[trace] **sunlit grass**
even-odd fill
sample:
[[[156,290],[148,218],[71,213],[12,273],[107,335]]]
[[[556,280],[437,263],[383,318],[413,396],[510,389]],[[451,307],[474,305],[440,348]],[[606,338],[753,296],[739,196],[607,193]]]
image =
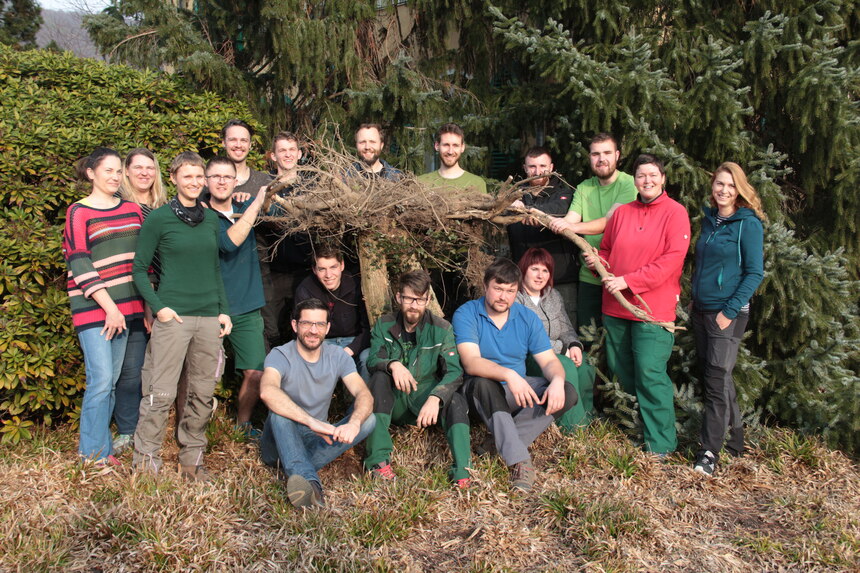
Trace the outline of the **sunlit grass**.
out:
[[[0,571],[126,570],[313,571],[572,571],[577,570],[634,571],[645,563],[655,568],[682,553],[690,568],[706,569],[717,558],[721,570],[732,570],[736,563],[757,563],[764,570],[851,570],[860,555],[860,477],[853,463],[808,438],[780,430],[767,431],[744,458],[726,459],[718,477],[709,480],[693,472],[680,454],[667,465],[642,452],[617,427],[600,420],[567,436],[557,433],[542,437],[532,452],[539,477],[533,493],[511,492],[508,469],[498,455],[474,456],[471,488],[458,491],[448,480],[450,457],[443,434],[410,428],[395,429],[393,460],[397,481],[381,482],[368,478],[361,468],[362,445],[321,471],[327,505],[321,509],[300,510],[291,506],[277,473],[259,463],[256,447],[234,431],[231,418],[221,413],[210,427],[206,464],[214,478],[210,484],[188,484],[176,473],[176,445],[166,439],[164,469],[158,476],[131,472],[129,452],[118,469],[104,469],[78,461],[74,431],[36,429],[33,442],[0,447]],[[474,429],[473,438],[483,440],[484,429]]]

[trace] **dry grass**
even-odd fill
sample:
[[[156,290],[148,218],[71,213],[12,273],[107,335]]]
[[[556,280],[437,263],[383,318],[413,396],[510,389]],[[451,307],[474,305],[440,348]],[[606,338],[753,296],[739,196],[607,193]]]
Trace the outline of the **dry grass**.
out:
[[[0,569],[8,571],[262,571],[283,570],[322,571],[857,571],[860,565],[860,473],[845,456],[788,432],[769,431],[747,457],[727,462],[712,480],[694,473],[679,455],[664,463],[635,449],[617,429],[600,422],[571,437],[548,431],[533,448],[539,475],[536,491],[526,496],[509,491],[507,472],[497,457],[476,458],[474,487],[462,493],[447,485],[448,452],[442,435],[407,428],[396,433],[394,464],[399,477],[397,483],[378,485],[361,477],[358,453],[351,451],[322,472],[328,506],[322,511],[297,511],[290,506],[276,477],[258,462],[255,448],[233,435],[229,420],[220,417],[214,422],[207,464],[217,477],[210,485],[188,485],[167,473],[157,480],[129,472],[129,453],[118,470],[100,470],[79,464],[75,454],[75,436],[70,430],[38,434],[30,445],[0,448],[0,494],[3,530],[0,545]],[[175,446],[170,443],[166,460],[175,459]]]

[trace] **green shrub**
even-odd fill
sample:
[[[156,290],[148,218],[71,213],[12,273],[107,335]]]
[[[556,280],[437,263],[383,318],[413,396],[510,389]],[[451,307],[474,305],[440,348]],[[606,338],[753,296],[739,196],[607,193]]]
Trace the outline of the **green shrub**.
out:
[[[219,129],[231,117],[251,118],[246,106],[209,93],[193,93],[176,81],[155,74],[51,52],[35,51],[17,52],[0,45],[0,204],[5,209],[0,224],[0,428],[4,442],[27,439],[33,422],[50,424],[65,420],[76,421],[85,380],[81,352],[73,329],[65,287],[65,266],[61,250],[66,205],[82,197],[74,185],[74,162],[101,144],[122,152],[143,145],[158,153],[165,178],[168,161],[180,151],[193,150],[210,155],[220,147]]]

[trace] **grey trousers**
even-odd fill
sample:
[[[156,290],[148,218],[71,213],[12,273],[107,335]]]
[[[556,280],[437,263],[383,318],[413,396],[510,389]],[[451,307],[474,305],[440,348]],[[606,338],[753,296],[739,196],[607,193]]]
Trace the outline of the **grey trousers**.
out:
[[[158,471],[161,465],[161,450],[170,409],[175,399],[180,375],[185,363],[188,387],[186,404],[181,419],[177,421],[177,437],[180,446],[179,461],[181,465],[201,465],[207,441],[205,431],[211,414],[214,388],[224,369],[224,357],[218,317],[182,316],[182,324],[174,320],[164,323],[156,321],[153,326],[150,341],[147,347],[142,373],[142,397],[137,428],[134,437],[134,467]]]
[[[577,403],[576,391],[570,383],[565,382],[565,403],[561,410],[551,415],[546,414],[546,406],[538,405],[528,408],[520,408],[506,384],[480,377],[467,377],[463,389],[469,399],[470,404],[493,436],[497,450],[508,466],[531,460],[528,448],[553,422]],[[542,377],[526,376],[525,379],[540,398],[550,384]]]

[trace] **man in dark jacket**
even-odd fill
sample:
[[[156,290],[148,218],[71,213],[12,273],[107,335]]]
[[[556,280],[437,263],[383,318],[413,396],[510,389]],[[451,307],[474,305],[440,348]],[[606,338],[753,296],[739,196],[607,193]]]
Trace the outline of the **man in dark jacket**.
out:
[[[552,158],[549,151],[543,147],[532,147],[526,152],[523,168],[527,178],[537,177],[529,182],[528,190],[523,196],[521,201],[515,201],[512,206],[535,208],[550,215],[562,217],[568,212],[574,193],[572,189],[556,176],[550,176],[554,169]],[[554,285],[573,283],[577,283],[578,269],[577,258],[578,250],[573,243],[558,235],[529,218],[522,222],[509,225],[507,229],[511,251],[512,259],[517,262],[529,247],[544,248],[551,253],[555,262]]]
[[[330,328],[325,339],[326,343],[341,346],[356,362],[360,373],[366,380],[366,371],[362,373],[363,363],[361,353],[369,347],[370,335],[369,322],[358,279],[350,274],[344,272],[344,257],[340,251],[332,247],[324,246],[315,248],[312,275],[304,279],[296,289],[295,304],[313,297],[326,303],[329,309]]]
[[[390,456],[393,446],[389,431],[390,424],[414,424],[424,428],[440,423],[446,434],[453,460],[449,476],[458,487],[464,488],[469,486],[470,446],[468,409],[465,397],[457,391],[464,379],[452,327],[447,321],[427,311],[430,295],[430,277],[425,270],[412,270],[401,275],[395,300],[399,308],[398,312],[381,316],[372,330],[368,368],[371,374],[369,387],[374,399],[375,428],[366,441],[365,467],[374,477],[392,480],[395,476],[390,464]]]

